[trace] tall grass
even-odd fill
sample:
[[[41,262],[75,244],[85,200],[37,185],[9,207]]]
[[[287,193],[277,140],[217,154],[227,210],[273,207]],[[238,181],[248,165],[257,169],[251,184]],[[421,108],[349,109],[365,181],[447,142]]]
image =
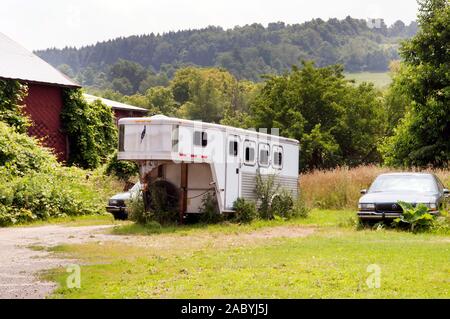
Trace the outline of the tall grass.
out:
[[[375,178],[380,174],[388,172],[396,172],[401,170],[386,167],[372,166],[360,166],[362,167],[352,168],[342,167],[331,170],[317,170],[300,176],[300,191],[303,199],[307,206],[316,208],[331,209],[356,209],[358,200],[360,196],[360,190],[368,188]],[[446,187],[450,187],[450,170],[438,169],[434,170],[430,169],[425,171],[435,173],[440,179]],[[421,171],[417,169],[411,169],[411,171]]]

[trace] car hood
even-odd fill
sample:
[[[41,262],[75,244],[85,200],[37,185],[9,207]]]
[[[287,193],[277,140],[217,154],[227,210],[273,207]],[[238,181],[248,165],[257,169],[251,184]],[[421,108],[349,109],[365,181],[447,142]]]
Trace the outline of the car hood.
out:
[[[115,195],[110,198],[110,200],[129,200],[131,197],[131,193],[129,192],[123,192],[125,193],[120,193]]]
[[[380,192],[378,193],[369,193],[361,197],[359,201],[361,203],[395,203],[399,201],[410,203],[434,203],[437,199],[438,195],[434,194],[414,193],[396,192],[394,193]]]

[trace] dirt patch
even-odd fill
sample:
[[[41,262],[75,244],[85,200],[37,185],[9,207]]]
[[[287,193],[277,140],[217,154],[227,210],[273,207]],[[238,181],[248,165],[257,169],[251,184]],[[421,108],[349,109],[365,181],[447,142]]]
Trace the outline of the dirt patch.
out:
[[[106,234],[106,230],[114,226],[96,226],[68,227],[52,226],[0,229],[0,298],[46,298],[56,287],[55,283],[41,281],[38,275],[41,271],[59,267],[65,267],[76,261],[58,257],[46,251],[45,248],[63,244],[76,244],[92,242],[100,243],[110,241],[119,242],[123,244],[153,249],[157,252],[172,250],[176,251],[198,249],[205,247],[221,248],[246,246],[253,244],[259,244],[272,238],[291,238],[306,237],[314,232],[313,228],[286,226],[260,229],[250,233],[234,234],[217,234],[203,233],[184,235],[177,234],[146,236],[123,236]]]

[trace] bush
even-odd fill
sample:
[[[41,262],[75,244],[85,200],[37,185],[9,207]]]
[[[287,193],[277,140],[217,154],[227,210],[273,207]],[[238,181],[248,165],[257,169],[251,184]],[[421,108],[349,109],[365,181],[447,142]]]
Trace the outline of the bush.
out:
[[[275,195],[272,200],[270,210],[272,211],[272,215],[282,217],[280,218],[289,219],[291,218],[293,213],[294,203],[291,193],[285,190],[282,190],[279,194]]]
[[[6,168],[5,174],[17,176],[23,176],[30,172],[43,171],[48,172],[58,165],[57,161],[50,150],[39,145],[39,141],[33,138],[19,132],[2,122],[0,122],[0,167]]]
[[[121,180],[127,182],[133,177],[137,176],[139,172],[139,169],[136,163],[127,161],[119,161],[117,158],[117,152],[112,156],[111,156],[106,166],[106,174],[115,176]]]
[[[4,166],[0,170],[0,226],[7,226],[19,223],[28,222],[36,220],[46,220],[52,217],[61,217],[94,214],[100,214],[104,212],[104,202],[98,194],[98,190],[85,179],[85,173],[77,169],[73,170],[57,167],[52,174],[44,172],[30,172],[25,176],[11,176]]]
[[[275,176],[273,175],[262,177],[259,173],[256,177],[256,182],[255,191],[257,199],[258,205],[258,210],[259,216],[263,219],[270,220],[274,218],[274,214],[271,208],[271,204],[272,200],[277,193],[279,188],[279,186],[275,184]]]
[[[25,133],[30,123],[29,119],[25,115],[23,112],[23,100],[27,93],[27,86],[20,83],[19,81],[11,80],[0,79],[0,122],[3,122],[9,125],[13,128],[20,133]]]
[[[246,201],[246,200],[242,198],[238,198],[235,202],[233,206],[233,210],[235,211],[233,220],[234,222],[243,223],[248,223],[257,218],[258,214],[255,203],[250,201]]]
[[[311,210],[310,208],[306,206],[305,202],[303,201],[302,197],[299,196],[293,207],[290,212],[289,218],[306,218],[308,217]]]
[[[202,205],[200,209],[200,220],[201,222],[209,224],[221,222],[223,218],[222,214],[220,214],[217,201],[216,196],[214,192],[208,192],[203,196],[202,201]]]
[[[129,214],[129,218],[137,223],[144,225],[147,225],[152,222],[156,222],[163,225],[166,224],[172,224],[177,222],[179,217],[178,210],[178,189],[170,183],[163,180],[158,180],[147,186],[147,190],[145,190],[138,196],[132,199],[129,203],[130,212]]]
[[[0,226],[7,226],[19,223],[30,222],[39,219],[44,220],[52,217],[56,217],[92,214],[100,214],[104,212],[104,207],[107,197],[116,191],[116,181],[104,177],[101,172],[88,172],[75,167],[64,167],[59,164],[53,154],[47,149],[40,146],[38,140],[17,132],[7,124],[0,122]]]
[[[393,224],[398,227],[406,226],[410,231],[414,232],[425,231],[429,230],[433,227],[435,220],[435,216],[431,215],[428,211],[428,207],[423,204],[419,204],[414,207],[412,204],[407,203],[403,202],[399,202],[399,204],[403,210],[403,214],[398,218],[394,220]]]
[[[128,209],[129,215],[129,219],[139,224],[145,225],[149,223],[153,220],[153,216],[151,212],[145,210],[145,207],[142,195],[141,193],[139,196],[134,197],[129,200],[126,204],[129,210]]]

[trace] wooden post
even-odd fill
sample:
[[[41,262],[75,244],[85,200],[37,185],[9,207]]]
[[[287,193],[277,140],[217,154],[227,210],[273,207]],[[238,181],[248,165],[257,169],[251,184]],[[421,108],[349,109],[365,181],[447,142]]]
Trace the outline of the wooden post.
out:
[[[188,183],[188,164],[186,163],[182,163],[181,166],[181,184],[180,186],[181,190],[180,207],[179,216],[180,220],[180,224],[183,224],[183,218],[185,213],[187,209],[187,203]]]

